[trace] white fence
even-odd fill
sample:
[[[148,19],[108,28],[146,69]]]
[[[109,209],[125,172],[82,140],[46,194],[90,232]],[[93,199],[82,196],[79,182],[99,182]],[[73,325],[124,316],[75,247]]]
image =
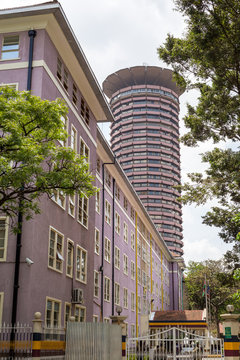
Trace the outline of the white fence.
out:
[[[11,325],[3,324],[0,328],[0,359],[9,359],[32,358],[32,328],[28,325],[21,325],[17,324],[16,326],[12,327]]]

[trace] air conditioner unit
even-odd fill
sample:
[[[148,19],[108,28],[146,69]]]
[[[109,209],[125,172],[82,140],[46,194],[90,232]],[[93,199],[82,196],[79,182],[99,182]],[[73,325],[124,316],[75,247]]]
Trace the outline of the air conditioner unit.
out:
[[[79,288],[75,288],[74,290],[73,288],[72,295],[72,303],[79,304],[83,304],[83,290]]]

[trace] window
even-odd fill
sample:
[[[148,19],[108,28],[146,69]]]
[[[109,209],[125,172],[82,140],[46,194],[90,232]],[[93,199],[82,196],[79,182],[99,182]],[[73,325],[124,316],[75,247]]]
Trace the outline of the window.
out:
[[[132,292],[131,295],[131,311],[135,311],[135,293]]]
[[[104,277],[104,300],[108,302],[110,302],[110,279],[108,277]]]
[[[89,109],[86,104],[84,99],[82,97],[81,99],[81,116],[82,116],[84,120],[87,125],[88,126],[89,126],[90,116]]]
[[[73,82],[72,95],[72,102],[75,104],[73,105],[77,105],[77,88],[75,84]]]
[[[0,220],[0,261],[6,261],[7,245],[8,233],[7,218],[3,217],[1,217]]]
[[[61,301],[54,299],[48,298],[47,297],[46,302],[45,322],[45,323],[47,327],[54,328],[61,327]]]
[[[128,201],[126,197],[124,195],[124,208],[127,212],[128,208]]]
[[[105,173],[105,182],[108,187],[111,188],[111,176],[108,170],[106,168]]]
[[[124,274],[128,275],[128,257],[125,253],[123,256],[123,270]]]
[[[100,158],[97,158],[97,164],[96,169],[98,174],[102,173],[101,172],[101,162]]]
[[[131,337],[134,338],[136,334],[135,331],[135,325],[133,324],[131,324],[130,331]]]
[[[138,281],[138,285],[139,283],[141,286],[141,270],[138,266],[137,271]]]
[[[49,267],[60,272],[62,272],[63,262],[63,239],[64,239],[63,235],[54,229],[50,227],[49,244],[48,264]]]
[[[3,307],[4,293],[2,292],[0,292],[0,324],[2,324],[2,317],[3,311]]]
[[[73,277],[73,257],[74,247],[73,243],[69,238],[67,241],[67,257],[66,268],[66,272],[67,276],[72,277]]]
[[[100,192],[99,190],[96,194],[96,199],[95,197],[96,203],[95,201],[96,212],[100,214]]]
[[[128,289],[126,288],[122,289],[124,290],[123,303],[124,308],[126,308],[127,310],[128,306]]]
[[[76,153],[77,149],[77,132],[76,128],[72,125],[71,126],[71,149],[73,149]]]
[[[114,264],[116,268],[120,270],[120,249],[116,246],[115,245],[114,260]]]
[[[120,285],[117,283],[115,283],[114,290],[114,299],[115,305],[120,305]]]
[[[62,62],[58,57],[57,62],[57,76],[60,81],[62,81]]]
[[[115,214],[115,230],[120,236],[120,216],[116,211]]]
[[[76,262],[76,279],[84,283],[88,282],[87,281],[87,251],[77,245]]]
[[[133,207],[131,207],[131,219],[134,220],[135,218],[135,211]]]
[[[131,262],[131,279],[134,280],[135,280],[135,264],[132,260]]]
[[[67,117],[63,116],[61,116],[61,118],[63,129],[67,134],[68,131],[68,121]],[[67,143],[67,139],[63,139],[65,140],[58,140],[61,145],[62,146],[66,146]]]
[[[111,224],[111,206],[110,204],[106,199],[105,204],[105,220],[110,226]]]
[[[76,323],[77,322],[85,322],[86,320],[86,308],[82,306],[78,305],[75,305],[74,314]]]
[[[71,304],[69,303],[65,303],[64,319],[65,327],[67,326],[67,322],[69,321],[71,314]]]
[[[138,234],[137,243],[137,252],[138,256],[142,257],[141,256],[141,241],[139,236]]]
[[[97,297],[98,299],[99,295],[99,272],[95,270],[94,273],[94,297]]]
[[[93,321],[94,323],[98,322],[98,315],[93,315]]]
[[[78,220],[81,224],[87,228],[88,226],[88,198],[84,197],[86,196],[80,197],[79,195],[78,206]]]
[[[75,217],[75,195],[69,195],[68,204],[68,213],[73,217]]]
[[[135,249],[135,236],[134,232],[131,232],[131,247],[134,251]]]
[[[106,237],[105,236],[104,245],[104,259],[108,262],[110,263],[111,259],[111,244],[110,240]]]
[[[128,242],[128,225],[124,222],[123,232],[124,234],[123,233],[124,240],[127,244]]]
[[[68,71],[67,73],[66,69],[64,69],[63,78],[63,86],[66,91],[68,91]]]
[[[95,229],[95,252],[98,256],[100,252],[100,234],[98,229],[96,227]]]
[[[2,57],[1,55],[2,60],[9,60],[19,58],[19,37],[18,35],[15,35],[11,36],[4,36],[2,48]]]
[[[141,313],[141,298],[142,297],[138,296],[138,313]]]
[[[53,194],[52,198],[54,202],[55,202],[61,207],[64,209],[65,209],[65,200],[66,198],[64,194],[61,190],[55,190],[57,189],[53,190]]]
[[[85,142],[84,142],[82,138],[80,138],[80,156],[86,157],[85,158],[88,163],[90,160],[90,156],[89,156],[90,154],[89,149]]]
[[[115,195],[117,200],[120,201],[120,189],[118,185],[116,185],[115,190]]]

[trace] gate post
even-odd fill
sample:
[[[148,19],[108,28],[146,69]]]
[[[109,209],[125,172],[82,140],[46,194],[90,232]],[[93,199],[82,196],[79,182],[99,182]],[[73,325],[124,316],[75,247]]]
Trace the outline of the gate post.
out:
[[[34,360],[40,360],[41,354],[41,349],[42,331],[42,325],[41,314],[40,312],[36,312],[34,315],[33,326],[33,331],[32,354],[32,358],[34,358]]]
[[[234,309],[233,305],[228,305],[226,310],[230,313],[220,315],[223,320],[224,336],[224,350],[225,360],[237,360],[239,359],[240,351],[240,343],[238,335],[239,331],[239,323],[238,319],[240,318],[240,314],[233,314],[231,313],[235,310]]]
[[[123,316],[117,315],[119,316],[110,316],[111,320],[112,320],[112,324],[116,324],[120,326],[121,326],[122,332],[122,360],[125,360],[126,358],[126,324],[125,325],[124,321],[127,317],[128,316]]]

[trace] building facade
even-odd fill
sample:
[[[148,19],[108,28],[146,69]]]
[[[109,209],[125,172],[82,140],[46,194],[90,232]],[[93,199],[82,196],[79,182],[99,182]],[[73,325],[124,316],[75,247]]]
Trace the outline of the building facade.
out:
[[[181,206],[177,199],[181,194],[173,187],[180,184],[180,160],[179,137],[179,97],[183,92],[172,79],[172,71],[154,66],[136,66],[131,68],[122,69],[108,76],[103,84],[103,90],[110,99],[110,103],[114,116],[114,121],[111,126],[111,143],[112,149],[121,165],[164,239],[169,248],[175,256],[183,256],[182,215]]]
[[[65,326],[69,316],[74,316],[76,321],[110,321],[110,315],[116,315],[116,306],[122,306],[122,314],[127,316],[128,333],[132,335],[141,332],[141,318],[154,308],[168,310],[181,308],[181,291],[182,271],[181,264],[172,256],[121,167],[98,128],[97,123],[105,121],[113,122],[113,117],[102,91],[71,28],[59,3],[55,2],[0,11],[0,86],[9,85],[21,90],[31,90],[32,94],[51,100],[58,98],[64,99],[69,109],[68,117],[64,121],[65,128],[69,135],[66,144],[58,144],[70,147],[88,158],[90,170],[96,178],[96,186],[100,189],[95,197],[85,198],[64,196],[56,190],[50,200],[47,196],[42,196],[40,203],[41,212],[31,220],[23,222],[21,256],[16,321],[26,323],[31,321],[35,312],[40,310],[48,327]],[[12,313],[16,244],[16,235],[12,232],[10,220],[1,213],[0,252],[0,322],[10,323]],[[27,257],[34,262],[30,267],[26,262]],[[29,67],[31,56],[33,60]]]

